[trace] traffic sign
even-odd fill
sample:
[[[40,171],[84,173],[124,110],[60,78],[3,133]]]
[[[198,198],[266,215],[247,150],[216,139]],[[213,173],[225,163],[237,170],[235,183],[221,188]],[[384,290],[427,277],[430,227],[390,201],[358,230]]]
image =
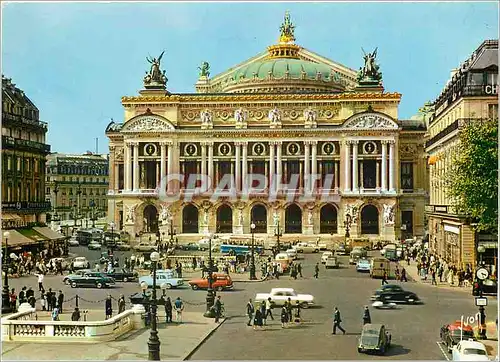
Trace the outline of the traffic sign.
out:
[[[475,305],[479,307],[480,306],[486,306],[488,305],[488,301],[486,297],[476,297],[475,300]]]
[[[476,277],[480,280],[484,280],[488,278],[489,276],[489,271],[485,268],[482,267],[476,270]]]

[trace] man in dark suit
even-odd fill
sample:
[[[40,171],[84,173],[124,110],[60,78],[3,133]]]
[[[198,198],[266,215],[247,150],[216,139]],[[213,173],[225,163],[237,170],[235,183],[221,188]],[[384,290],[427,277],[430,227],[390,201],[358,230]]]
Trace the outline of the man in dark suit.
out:
[[[342,322],[340,312],[337,307],[335,307],[334,311],[333,320],[334,318],[333,329],[333,333],[331,334],[336,334],[336,329],[338,328],[342,331],[345,336],[346,332],[342,327],[340,324]]]

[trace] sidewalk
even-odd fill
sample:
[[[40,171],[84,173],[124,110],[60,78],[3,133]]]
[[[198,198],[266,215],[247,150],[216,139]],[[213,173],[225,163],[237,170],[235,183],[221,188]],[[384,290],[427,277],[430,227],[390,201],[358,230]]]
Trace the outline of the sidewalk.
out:
[[[95,344],[75,343],[46,343],[12,342],[2,343],[2,361],[25,360],[72,360],[76,359],[85,360],[148,360],[148,341],[150,334],[150,329],[144,329],[132,331],[115,341]],[[160,321],[158,328],[160,343],[160,354],[161,360],[184,360],[222,324],[224,320],[217,324],[211,319],[203,317],[202,313],[186,312],[183,315],[184,324],[165,324],[163,315],[160,315]]]
[[[427,280],[422,280],[419,274],[418,276],[417,266],[416,262],[412,261],[409,267],[406,262],[401,261],[399,264],[400,268],[404,267],[407,273],[408,280],[419,283],[428,285],[434,287],[438,287],[442,289],[446,289],[450,290],[467,292],[472,295],[472,286],[466,286],[459,287],[455,277],[455,282],[454,286],[450,286],[447,281],[440,282],[438,277],[436,275],[437,282],[437,286],[431,284],[432,282],[432,278],[430,274],[428,274]]]

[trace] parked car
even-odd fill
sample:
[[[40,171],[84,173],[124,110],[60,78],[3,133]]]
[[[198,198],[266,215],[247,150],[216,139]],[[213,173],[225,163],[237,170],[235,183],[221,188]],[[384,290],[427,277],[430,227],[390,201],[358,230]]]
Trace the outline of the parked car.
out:
[[[167,270],[156,270],[156,285],[159,289],[164,283],[167,289],[176,288],[183,286],[184,282],[182,278],[178,278],[174,276],[173,270],[165,269]],[[152,272],[150,275],[139,277],[139,284],[145,281],[150,289],[153,285],[153,277]]]
[[[231,289],[234,287],[233,282],[230,276],[226,274],[212,274],[212,288],[216,290],[221,291],[227,289]],[[191,286],[193,290],[204,289],[208,289],[208,278],[201,278],[199,279],[193,279],[188,282],[190,286]]]
[[[452,352],[452,357],[453,361],[488,361],[490,360],[488,356],[486,348],[484,344],[480,342],[471,340],[461,340],[457,345],[453,347]]]
[[[420,300],[416,294],[412,292],[404,290],[401,286],[392,284],[387,284],[376,290],[374,294],[371,298],[371,300],[376,301],[399,303],[406,303],[413,304],[420,303]]]
[[[361,258],[363,259],[359,259],[356,264],[356,271],[361,272],[370,272],[371,263],[370,260],[369,260],[365,258]]]
[[[74,247],[78,246],[80,245],[77,239],[76,241],[76,238],[70,238],[68,241],[68,245]]]
[[[298,294],[291,288],[272,288],[270,293],[257,293],[255,298],[255,302],[260,302],[264,300],[268,300],[270,297],[274,306],[282,306],[289,297],[294,305],[298,301],[302,308],[307,308],[314,304],[314,296],[307,294]]]
[[[106,287],[109,287],[115,284],[114,278],[109,277],[102,273],[96,272],[87,272],[82,275],[71,275],[67,277],[67,284],[71,285],[72,288],[81,287],[95,287],[99,289]]]
[[[87,257],[76,257],[72,262],[73,269],[89,269],[90,267],[90,262],[85,258]]]
[[[88,249],[91,250],[101,250],[102,245],[99,243],[95,241],[93,241],[88,244]]]
[[[325,251],[325,253],[324,251],[321,257],[321,263],[325,264],[327,259],[331,256],[333,256],[333,252],[329,251]]]
[[[113,269],[110,273],[106,273],[104,274],[112,278],[116,281],[121,281],[125,282],[136,281],[138,277],[138,273],[127,270],[123,268],[119,268],[121,269]]]
[[[157,251],[157,247],[156,245],[144,242],[142,242],[132,248],[136,251],[145,252],[150,252]]]
[[[330,256],[329,256],[325,263],[325,267],[326,269],[333,268],[338,268],[339,266],[338,258],[336,256],[332,255]]]
[[[127,251],[131,250],[131,246],[128,244],[123,242],[119,242],[115,244],[115,249],[121,251]]]
[[[292,249],[287,249],[285,253],[288,254],[288,255],[292,260],[296,260],[298,257],[297,251],[295,249],[291,248]]]
[[[482,282],[482,293],[484,294],[488,294],[497,295],[498,291],[497,281],[491,279],[487,279]],[[473,296],[478,296],[480,295],[479,288],[479,284],[476,280],[473,284],[472,292]]]
[[[462,339],[470,339],[475,340],[473,328],[469,325],[465,325],[460,321],[455,321],[454,323],[450,324],[443,325],[440,330],[440,338],[442,342],[446,347],[449,353],[451,353],[453,347]]]
[[[362,330],[358,345],[358,353],[367,352],[375,352],[379,354],[384,354],[390,346],[391,340],[391,336],[386,329],[384,325],[378,324],[365,324]]]
[[[181,250],[192,251],[196,251],[200,249],[197,243],[191,242],[190,243],[182,245],[180,247]]]

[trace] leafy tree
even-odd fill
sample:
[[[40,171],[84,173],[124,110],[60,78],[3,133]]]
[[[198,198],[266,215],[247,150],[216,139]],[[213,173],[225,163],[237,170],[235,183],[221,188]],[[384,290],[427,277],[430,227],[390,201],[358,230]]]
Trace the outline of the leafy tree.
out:
[[[496,232],[498,225],[498,121],[492,120],[472,120],[460,126],[459,138],[460,142],[457,150],[452,157],[451,171],[447,174],[445,183],[448,193],[459,214],[464,214],[477,224],[477,231]]]

